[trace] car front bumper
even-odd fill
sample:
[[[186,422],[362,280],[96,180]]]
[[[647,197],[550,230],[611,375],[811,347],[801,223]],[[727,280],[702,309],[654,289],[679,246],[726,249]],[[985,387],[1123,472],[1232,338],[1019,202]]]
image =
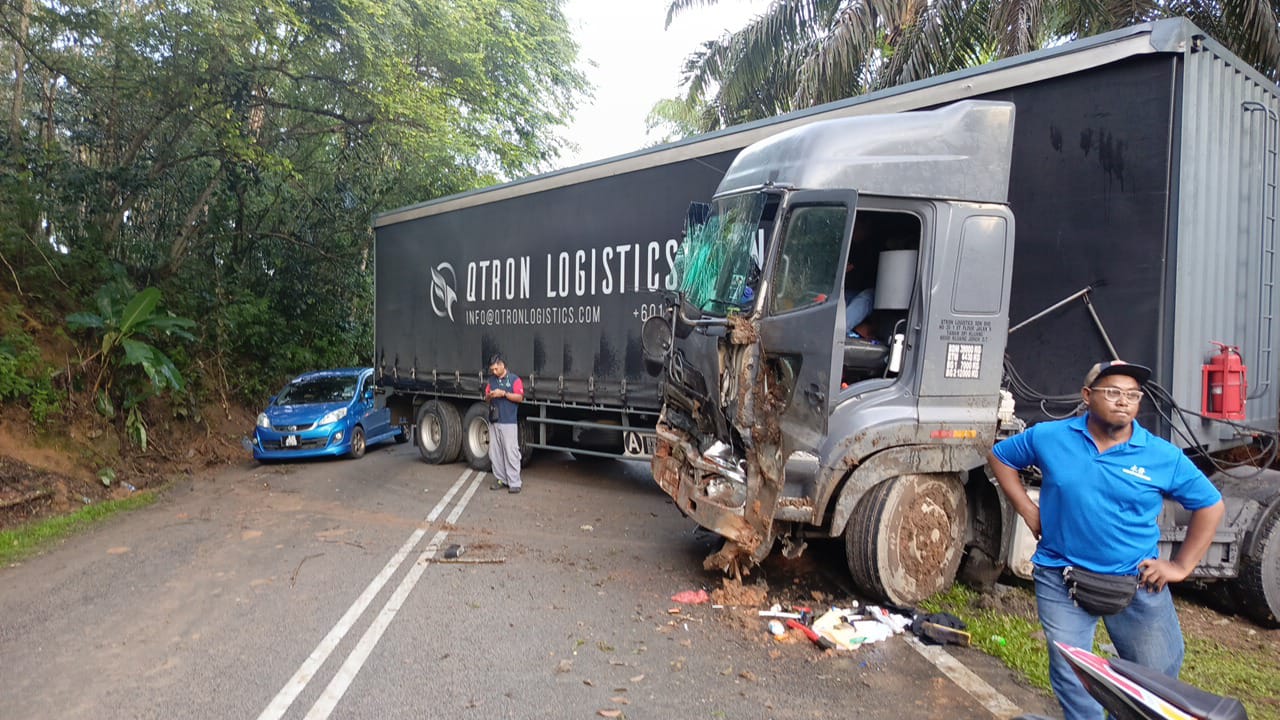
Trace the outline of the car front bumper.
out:
[[[255,427],[253,443],[253,455],[256,460],[293,459],[315,457],[337,456],[347,454],[350,449],[350,429],[341,424],[330,424],[294,432],[281,432],[271,428]]]

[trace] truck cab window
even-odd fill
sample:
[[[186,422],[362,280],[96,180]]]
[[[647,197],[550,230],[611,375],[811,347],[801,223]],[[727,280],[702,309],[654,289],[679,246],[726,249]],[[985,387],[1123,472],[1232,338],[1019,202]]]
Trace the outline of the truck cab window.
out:
[[[787,219],[770,296],[771,313],[776,315],[823,303],[830,299],[837,292],[843,236],[848,210],[845,206],[805,206],[792,209]]]

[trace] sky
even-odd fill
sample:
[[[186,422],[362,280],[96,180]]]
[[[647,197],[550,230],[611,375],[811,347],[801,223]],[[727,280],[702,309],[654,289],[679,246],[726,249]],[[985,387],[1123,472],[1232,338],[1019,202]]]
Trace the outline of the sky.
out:
[[[750,19],[764,11],[771,0],[721,0],[710,7],[689,7],[675,18],[669,30],[663,30],[668,0],[566,0],[563,10],[580,49],[580,66],[594,87],[595,100],[585,100],[564,135],[579,146],[578,153],[566,152],[555,165],[566,167],[635,151],[654,141],[645,131],[645,118],[656,101],[681,94],[679,84],[684,59],[704,41],[744,27]]]

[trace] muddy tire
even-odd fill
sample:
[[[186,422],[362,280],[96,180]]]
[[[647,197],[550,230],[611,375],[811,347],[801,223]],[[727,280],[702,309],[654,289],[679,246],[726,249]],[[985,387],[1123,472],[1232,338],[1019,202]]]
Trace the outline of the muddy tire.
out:
[[[1273,509],[1259,524],[1250,551],[1242,558],[1241,569],[1236,584],[1239,590],[1236,594],[1238,607],[1242,613],[1260,625],[1271,628],[1280,627],[1280,506]]]
[[[488,455],[489,443],[489,437],[488,404],[478,401],[469,407],[461,422],[461,445],[462,453],[469,467],[482,471],[489,471],[491,467],[491,462]]]
[[[456,407],[449,402],[437,400],[430,400],[422,405],[418,413],[416,425],[417,443],[420,454],[424,461],[431,464],[446,464],[456,462],[460,455],[462,443],[462,420]]]
[[[361,426],[356,426],[351,429],[348,457],[352,459],[359,459],[364,456],[367,448],[365,433]]]
[[[879,599],[906,606],[913,605],[950,585],[953,581],[963,553],[968,512],[963,483],[957,475],[947,473],[906,475],[881,482],[861,498],[845,529],[845,546],[848,566],[854,582],[863,590]]]

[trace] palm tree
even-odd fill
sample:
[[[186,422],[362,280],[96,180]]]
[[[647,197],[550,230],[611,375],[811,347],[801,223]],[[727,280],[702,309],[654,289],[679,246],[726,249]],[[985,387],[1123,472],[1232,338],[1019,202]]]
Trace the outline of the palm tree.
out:
[[[1146,21],[1184,15],[1273,80],[1280,65],[1280,0],[1057,0],[774,0],[766,12],[738,31],[707,41],[686,59],[684,71],[688,111],[700,117],[700,131],[707,131],[917,80]],[[689,6],[713,4],[718,0],[669,0],[667,23]]]

